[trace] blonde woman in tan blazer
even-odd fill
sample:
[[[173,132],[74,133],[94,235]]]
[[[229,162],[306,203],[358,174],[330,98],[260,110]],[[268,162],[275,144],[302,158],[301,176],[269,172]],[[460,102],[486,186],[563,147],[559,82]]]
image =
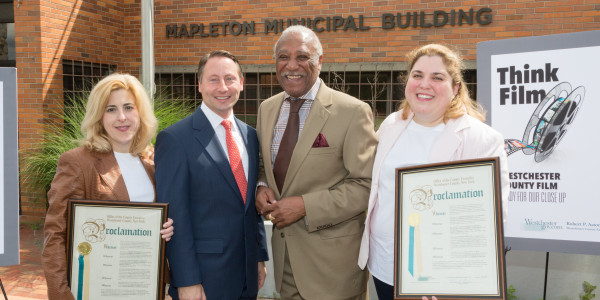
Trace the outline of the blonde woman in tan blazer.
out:
[[[372,174],[373,179],[364,231],[361,244],[358,264],[361,269],[368,267],[373,277],[379,299],[384,300],[393,299],[394,229],[394,169],[403,166],[498,156],[500,158],[503,205],[506,209],[509,183],[503,137],[496,131],[482,122],[484,115],[482,108],[470,98],[461,74],[461,58],[445,46],[432,44],[417,49],[409,55],[409,72],[406,79],[405,98],[400,110],[387,117],[381,125],[377,133],[379,141]]]
[[[152,105],[141,84],[134,76],[123,74],[112,74],[99,81],[91,91],[86,108],[86,114],[80,127],[85,137],[79,147],[63,153],[59,159],[56,173],[48,193],[49,207],[46,216],[44,230],[45,239],[42,260],[50,300],[62,300],[75,299],[67,283],[67,251],[66,247],[67,199],[80,199],[155,202],[153,149],[150,143],[157,129],[157,121],[153,113]],[[173,222],[169,219],[161,233],[163,238],[168,241],[173,234]],[[123,169],[127,175],[123,176],[120,164],[128,167]]]

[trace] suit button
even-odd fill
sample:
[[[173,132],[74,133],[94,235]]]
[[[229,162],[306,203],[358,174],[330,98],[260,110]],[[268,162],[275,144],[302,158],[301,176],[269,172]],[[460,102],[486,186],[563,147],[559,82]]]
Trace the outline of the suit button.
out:
[[[283,232],[280,234],[281,238],[284,238],[284,233]]]

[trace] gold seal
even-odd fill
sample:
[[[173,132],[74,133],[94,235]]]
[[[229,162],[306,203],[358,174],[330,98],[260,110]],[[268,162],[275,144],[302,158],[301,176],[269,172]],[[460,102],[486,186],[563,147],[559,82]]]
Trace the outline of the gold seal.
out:
[[[91,252],[92,248],[92,246],[87,242],[83,242],[78,245],[78,252],[82,255],[87,255]]]
[[[408,224],[411,226],[416,227],[420,224],[421,218],[420,214],[413,212],[408,217]]]

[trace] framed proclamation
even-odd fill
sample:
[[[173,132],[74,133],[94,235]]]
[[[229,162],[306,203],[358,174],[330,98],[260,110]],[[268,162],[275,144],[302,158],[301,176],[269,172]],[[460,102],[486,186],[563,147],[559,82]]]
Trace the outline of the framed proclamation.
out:
[[[152,203],[82,200],[69,200],[67,248],[68,254],[68,279],[70,288],[76,300],[98,299],[164,299],[164,286],[163,275],[165,245],[160,233],[163,224],[167,219],[167,203]]]
[[[394,295],[395,299],[419,299],[423,296],[435,296],[439,299],[506,299],[506,287],[500,181],[499,158],[485,158],[407,167],[396,169],[396,181]]]

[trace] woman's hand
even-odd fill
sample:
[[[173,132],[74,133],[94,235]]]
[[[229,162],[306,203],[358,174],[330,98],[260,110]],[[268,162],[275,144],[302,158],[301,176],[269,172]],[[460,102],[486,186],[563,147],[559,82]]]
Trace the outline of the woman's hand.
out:
[[[429,300],[428,297],[424,296],[423,295],[422,300]],[[434,296],[432,296],[432,300],[436,300],[438,299]]]
[[[170,241],[171,237],[173,236],[174,232],[173,220],[170,218],[169,217],[167,222],[163,224],[163,228],[165,228],[160,231],[161,235],[161,236],[166,242]]]

